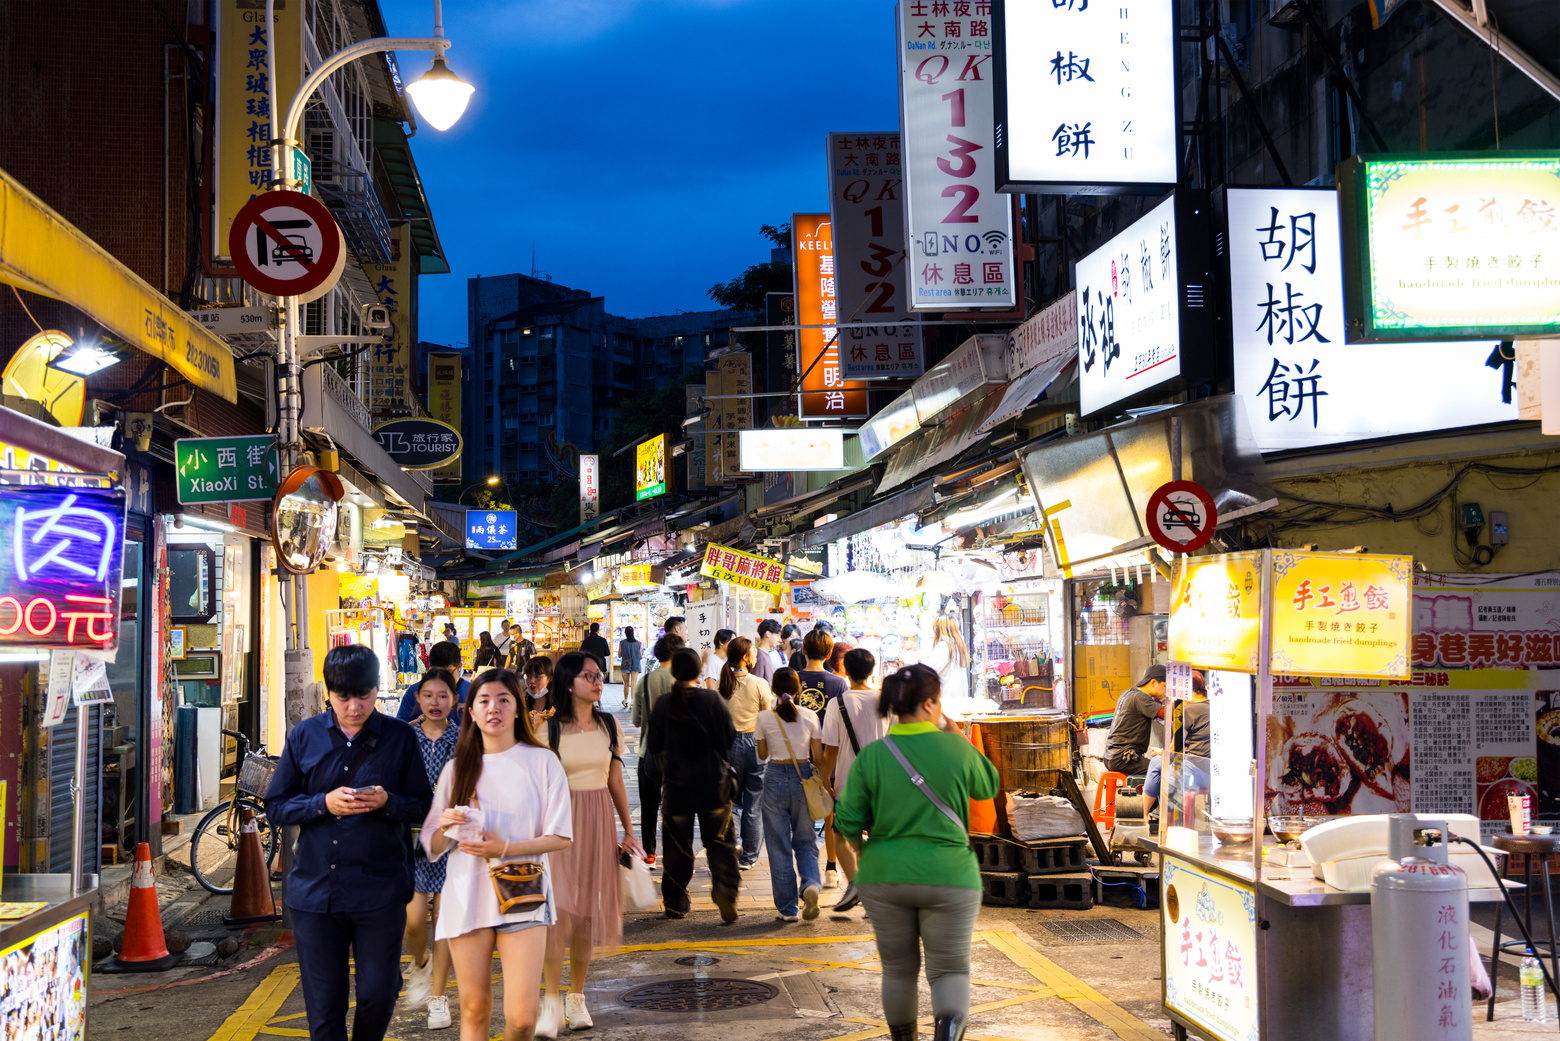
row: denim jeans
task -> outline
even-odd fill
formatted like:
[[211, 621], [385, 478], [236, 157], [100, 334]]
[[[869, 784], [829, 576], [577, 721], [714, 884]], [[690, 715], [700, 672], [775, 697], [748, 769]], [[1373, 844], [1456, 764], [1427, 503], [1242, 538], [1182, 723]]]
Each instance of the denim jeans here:
[[[821, 885], [817, 838], [797, 769], [788, 763], [774, 765], [767, 775], [763, 795], [763, 821], [768, 852], [773, 896], [776, 908], [783, 915], [797, 915], [800, 876], [800, 889]], [[801, 764], [802, 777], [812, 776], [811, 765]]]
[[766, 767], [757, 754], [755, 733], [737, 733], [730, 751], [729, 761], [736, 774], [738, 794], [733, 806], [734, 815], [740, 815], [738, 826], [740, 834], [739, 860], [744, 865], [751, 865], [757, 861], [760, 851], [760, 842], [763, 835], [761, 802], [765, 785]]

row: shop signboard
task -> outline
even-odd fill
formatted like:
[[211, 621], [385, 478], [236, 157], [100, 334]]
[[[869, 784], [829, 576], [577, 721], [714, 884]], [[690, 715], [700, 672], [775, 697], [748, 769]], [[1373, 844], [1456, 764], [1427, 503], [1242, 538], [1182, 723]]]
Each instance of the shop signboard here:
[[1262, 584], [1262, 556], [1258, 553], [1186, 558], [1177, 571], [1168, 627], [1169, 659], [1184, 662], [1202, 668], [1254, 674], [1258, 670]]
[[1519, 418], [1513, 383], [1514, 356], [1496, 340], [1382, 344], [1366, 352], [1346, 342], [1338, 195], [1332, 189], [1296, 187], [1230, 188], [1223, 195], [1228, 247], [1228, 278], [1235, 391], [1246, 402], [1246, 413], [1259, 449], [1269, 452], [1513, 420]]
[[120, 489], [71, 488], [0, 485], [0, 528], [7, 551], [0, 555], [0, 646], [78, 650], [111, 660], [118, 647], [122, 556], [124, 543], [125, 493]]
[[780, 562], [712, 543], [707, 548], [700, 571], [700, 575], [779, 597], [784, 592], [784, 566]]
[[1129, 192], [1160, 194], [1178, 182], [1179, 129], [1176, 53], [1179, 42], [1174, 5], [1157, 0], [1114, 0], [1090, 3], [997, 0], [993, 5], [996, 179], [1000, 191], [1099, 195]]
[[637, 445], [635, 451], [636, 458], [635, 479], [636, 501], [641, 501], [665, 494], [667, 490], [667, 457], [668, 437], [664, 433]]
[[392, 461], [409, 470], [433, 470], [459, 458], [462, 449], [462, 439], [459, 431], [438, 420], [424, 417], [405, 417], [384, 422], [374, 427], [373, 436]]
[[489, 510], [467, 510], [465, 526], [466, 533], [465, 548], [479, 550], [515, 550], [517, 546], [517, 511]]
[[869, 461], [905, 439], [920, 428], [913, 393], [907, 391], [864, 423], [858, 432], [864, 461]]
[[[458, 431], [462, 425], [462, 354], [454, 352], [436, 352], [428, 354], [428, 410], [431, 417]], [[429, 472], [428, 476], [435, 482], [458, 482], [462, 477], [459, 457]]]
[[716, 415], [711, 417], [722, 432], [719, 438], [721, 475], [728, 482], [745, 476], [739, 465], [739, 443], [736, 431], [754, 428], [753, 375], [752, 355], [744, 350], [723, 355], [716, 361], [722, 397], [718, 404]]
[[617, 592], [622, 593], [635, 590], [654, 587], [656, 583], [652, 581], [652, 564], [628, 564], [617, 567], [614, 579], [614, 584]]
[[391, 257], [388, 263], [362, 265], [381, 304], [389, 310], [391, 321], [388, 342], [371, 346], [367, 352], [368, 391], [365, 403], [373, 410], [405, 411], [410, 408], [411, 394], [410, 380], [414, 339], [412, 319], [416, 312], [416, 276], [414, 266], [416, 252], [410, 241], [410, 223], [402, 223], [391, 231]]
[[176, 439], [175, 444], [176, 493], [179, 503], [184, 505], [217, 502], [268, 500], [275, 498], [280, 482], [275, 439], [271, 434], [242, 436]]
[[1172, 854], [1163, 858], [1161, 929], [1164, 940], [1164, 1005], [1192, 1024], [1200, 1035], [1220, 1041], [1253, 1041], [1260, 1036], [1256, 895], [1251, 886], [1210, 871]]
[[1248, 818], [1253, 816], [1254, 786], [1251, 782], [1251, 772], [1253, 735], [1251, 722], [1253, 714], [1252, 677], [1244, 672], [1222, 671], [1210, 668], [1205, 673], [1209, 704], [1210, 752], [1208, 767], [1213, 817]]
[[706, 425], [702, 414], [706, 405], [706, 384], [687, 384], [685, 388], [685, 414], [698, 420], [686, 428], [687, 450], [685, 454], [687, 470], [687, 490], [691, 492], [705, 489], [707, 482], [707, 448]]
[[[798, 337], [797, 371], [800, 381], [798, 415], [804, 419], [831, 419], [862, 418], [869, 414], [865, 383], [845, 380], [841, 367], [837, 324], [840, 320], [832, 222], [828, 214], [792, 214], [793, 271]], [[723, 392], [732, 393], [728, 385]]]
[[[1017, 306], [1013, 249], [1013, 215], [1010, 197], [999, 193], [996, 179], [991, 21], [989, 4], [939, 5], [909, 0], [897, 4], [900, 106], [902, 131], [910, 306], [917, 311], [1006, 310]], [[935, 6], [944, 8], [934, 19], [930, 12]]]
[[929, 426], [945, 413], [953, 411], [971, 395], [979, 391], [986, 385], [1003, 382], [1006, 336], [977, 335], [971, 337], [946, 358], [913, 384], [911, 390], [919, 423]]
[[1273, 550], [1271, 651], [1270, 656], [1272, 672], [1310, 676], [1351, 677], [1404, 680], [1410, 676], [1410, 625], [1413, 613], [1411, 594], [1413, 557]]
[[1342, 228], [1347, 335], [1350, 343], [1555, 335], [1560, 323], [1560, 151], [1355, 156], [1343, 161], [1338, 172]]
[[595, 454], [581, 454], [579, 471], [580, 523], [583, 524], [596, 519], [599, 514], [599, 472], [600, 456]]
[[1195, 375], [1205, 364], [1203, 355], [1212, 339], [1212, 313], [1208, 293], [1213, 281], [1209, 270], [1208, 205], [1200, 193], [1177, 191], [1100, 248], [1077, 262], [1075, 274], [1079, 331], [1080, 401], [1084, 415], [1095, 415], [1115, 406], [1117, 410], [1184, 376]]
[[763, 473], [782, 471], [844, 470], [844, 432], [837, 428], [809, 428], [803, 427], [741, 431], [740, 436], [741, 464], [743, 471]]

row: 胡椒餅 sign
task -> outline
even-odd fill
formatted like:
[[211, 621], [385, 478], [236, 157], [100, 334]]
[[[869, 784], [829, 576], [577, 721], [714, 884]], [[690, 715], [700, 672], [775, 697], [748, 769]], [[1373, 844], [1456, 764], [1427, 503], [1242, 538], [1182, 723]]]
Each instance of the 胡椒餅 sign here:
[[707, 548], [700, 571], [701, 575], [762, 592], [777, 597], [782, 595], [784, 588], [784, 565], [780, 562], [712, 543]]
[[118, 646], [125, 503], [122, 489], [63, 488], [40, 486], [0, 486], [0, 528], [7, 548], [0, 556], [0, 646], [71, 649], [111, 658]]
[[1332, 189], [1299, 187], [1228, 188], [1214, 202], [1224, 210], [1235, 393], [1242, 397], [1258, 448], [1270, 452], [1514, 420], [1518, 418], [1514, 389], [1513, 356], [1495, 340], [1379, 344], [1366, 350], [1346, 342], [1338, 195]]

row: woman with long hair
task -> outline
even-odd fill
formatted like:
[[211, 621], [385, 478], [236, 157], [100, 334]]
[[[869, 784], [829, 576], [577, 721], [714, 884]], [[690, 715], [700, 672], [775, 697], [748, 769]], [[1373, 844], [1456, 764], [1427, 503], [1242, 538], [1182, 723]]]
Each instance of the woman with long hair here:
[[[414, 894], [407, 906], [403, 943], [414, 959], [406, 992], [407, 1005], [427, 1007], [428, 1029], [448, 1028], [451, 1021], [446, 993], [451, 971], [449, 943], [436, 939], [430, 956], [428, 920], [431, 902], [435, 921], [438, 915], [439, 897], [446, 881], [447, 861], [430, 861], [419, 843], [413, 850]], [[454, 752], [460, 728], [450, 720], [457, 701], [457, 680], [447, 669], [439, 668], [424, 672], [415, 695], [422, 714], [411, 722], [430, 787], [436, 787], [443, 769]]]
[[950, 699], [967, 699], [970, 695], [969, 673], [970, 655], [956, 619], [947, 617], [938, 617], [933, 624], [934, 640], [931, 650], [924, 662], [938, 674], [941, 696]]
[[[555, 866], [548, 857], [569, 848], [573, 833], [566, 775], [556, 757], [537, 741], [523, 708], [519, 678], [506, 670], [490, 670], [479, 675], [471, 686], [453, 758], [442, 768], [430, 811], [422, 826], [420, 842], [430, 862], [449, 854], [435, 936], [449, 942], [460, 997], [461, 1041], [488, 1041], [492, 1012], [492, 958], [496, 947], [504, 978], [503, 1003], [506, 1041], [529, 1037], [539, 1009], [535, 982], [542, 966], [548, 926], [555, 920]], [[534, 907], [505, 914], [500, 908], [489, 868], [507, 860], [539, 863], [546, 901]], [[471, 831], [454, 841], [446, 829]]]
[[643, 756], [656, 763], [664, 779], [663, 812], [664, 859], [662, 889], [666, 917], [685, 919], [691, 906], [687, 888], [694, 872], [693, 830], [696, 819], [713, 881], [713, 898], [726, 924], [738, 918], [735, 902], [740, 880], [732, 817], [732, 798], [736, 791], [727, 759], [736, 734], [730, 715], [718, 694], [700, 686], [701, 665], [699, 652], [683, 647], [672, 652], [669, 663], [675, 686], [653, 704]]
[[495, 668], [501, 666], [503, 662], [503, 656], [498, 647], [491, 638], [490, 632], [482, 631], [479, 635], [479, 646], [473, 662], [474, 669]]
[[918, 664], [903, 668], [884, 679], [879, 700], [879, 715], [898, 719], [883, 738], [864, 745], [854, 761], [835, 813], [836, 830], [860, 855], [854, 883], [865, 904], [874, 930], [882, 968], [882, 1003], [893, 1041], [915, 1041], [921, 949], [925, 947], [936, 1041], [961, 1041], [969, 1013], [971, 932], [981, 903], [980, 867], [968, 843], [968, 801], [994, 798], [999, 785], [995, 768], [962, 734], [946, 731], [938, 674], [930, 667]]
[[788, 922], [798, 921], [798, 876], [800, 880], [801, 918], [811, 921], [817, 917], [821, 878], [816, 837], [802, 782], [812, 775], [813, 763], [822, 758], [821, 728], [817, 714], [795, 702], [802, 688], [796, 671], [787, 668], [776, 671], [772, 687], [777, 700], [773, 708], [757, 714], [757, 753], [769, 760], [765, 781], [763, 816], [773, 898], [781, 919]]
[[[644, 857], [644, 851], [635, 837], [622, 769], [622, 741], [615, 718], [599, 709], [606, 677], [599, 659], [580, 650], [564, 653], [554, 667], [550, 689], [553, 714], [547, 722], [547, 740], [566, 772], [572, 808], [574, 843], [556, 858], [558, 922], [549, 929], [544, 970], [545, 995], [535, 1031], [538, 1037], [554, 1038], [565, 1020], [573, 1031], [593, 1026], [585, 1001], [585, 984], [594, 947], [616, 948], [622, 939], [622, 892], [618, 866], [620, 849]], [[570, 989], [564, 1004], [558, 1000], [565, 952], [571, 964]], [[621, 842], [613, 821], [614, 807], [623, 829]]]
[[623, 691], [622, 707], [626, 709], [635, 683], [642, 669], [643, 659], [643, 645], [637, 640], [633, 626], [623, 626], [624, 637], [620, 642], [618, 651]]
[[758, 859], [763, 832], [761, 803], [767, 769], [757, 749], [755, 729], [758, 714], [771, 705], [770, 685], [749, 671], [756, 660], [752, 641], [745, 637], [734, 637], [725, 645], [726, 657], [720, 672], [718, 690], [730, 713], [735, 732], [728, 759], [736, 774], [738, 790], [736, 805], [741, 814], [739, 827], [741, 842], [739, 868], [750, 869]]

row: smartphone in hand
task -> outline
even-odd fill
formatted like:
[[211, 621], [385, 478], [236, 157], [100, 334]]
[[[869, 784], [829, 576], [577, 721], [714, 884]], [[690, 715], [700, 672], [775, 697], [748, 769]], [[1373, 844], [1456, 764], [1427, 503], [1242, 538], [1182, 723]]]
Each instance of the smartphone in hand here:
[[355, 797], [362, 797], [374, 794], [378, 789], [379, 786], [368, 786], [356, 788], [352, 791]]

